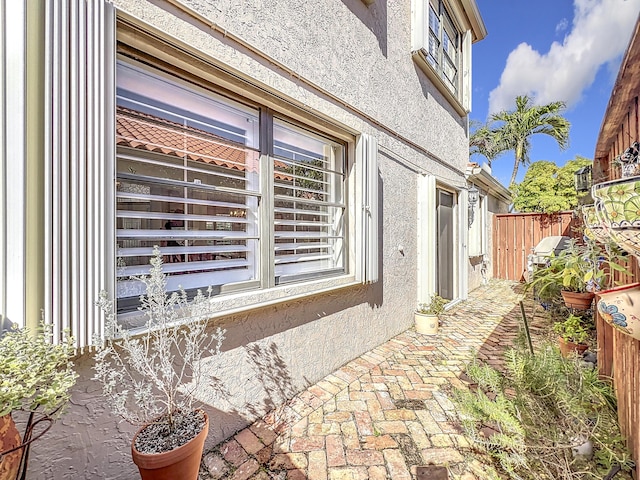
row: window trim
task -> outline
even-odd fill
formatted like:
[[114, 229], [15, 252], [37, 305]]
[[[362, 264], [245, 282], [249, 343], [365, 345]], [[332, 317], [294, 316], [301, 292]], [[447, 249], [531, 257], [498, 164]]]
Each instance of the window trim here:
[[[471, 51], [472, 31], [461, 27], [459, 20], [456, 15], [457, 11], [452, 9], [445, 0], [434, 0], [438, 5], [439, 30], [438, 41], [438, 54], [440, 58], [436, 68], [429, 59], [429, 39], [430, 33], [429, 14], [432, 7], [431, 0], [413, 0], [412, 17], [412, 57], [415, 62], [434, 84], [438, 90], [454, 108], [459, 115], [465, 116], [471, 111]], [[443, 61], [444, 54], [442, 36], [444, 29], [443, 20], [446, 15], [459, 37], [459, 44], [457, 50], [456, 75], [457, 79], [455, 87], [456, 93], [452, 92], [447, 82], [444, 78]]]

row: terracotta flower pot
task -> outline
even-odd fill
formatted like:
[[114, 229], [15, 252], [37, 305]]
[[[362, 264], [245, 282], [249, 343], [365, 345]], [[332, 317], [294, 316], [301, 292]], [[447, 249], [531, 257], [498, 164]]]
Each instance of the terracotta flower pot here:
[[[0, 417], [0, 453], [19, 446], [22, 442], [20, 434], [16, 427], [11, 414]], [[16, 478], [20, 465], [22, 448], [0, 457], [0, 479], [12, 480]]]
[[594, 293], [590, 292], [573, 292], [562, 290], [561, 292], [564, 302], [567, 307], [575, 310], [584, 311], [590, 309], [594, 297]]
[[603, 319], [615, 328], [636, 339], [640, 340], [640, 311], [638, 307], [640, 300], [640, 282], [600, 292], [599, 293], [600, 298], [597, 305], [598, 312]]
[[567, 358], [573, 354], [574, 352], [581, 356], [589, 347], [585, 344], [578, 344], [568, 341], [564, 340], [563, 337], [558, 337], [558, 341], [561, 354], [563, 357]]
[[414, 319], [415, 320], [416, 332], [421, 334], [428, 335], [435, 335], [438, 333], [439, 323], [439, 319], [437, 315], [415, 312]]
[[197, 480], [205, 440], [208, 434], [209, 420], [206, 413], [202, 412], [205, 417], [205, 423], [200, 433], [187, 443], [179, 447], [167, 452], [151, 454], [142, 453], [136, 450], [135, 445], [136, 438], [145, 427], [141, 428], [134, 437], [131, 446], [133, 461], [138, 467], [142, 480]]

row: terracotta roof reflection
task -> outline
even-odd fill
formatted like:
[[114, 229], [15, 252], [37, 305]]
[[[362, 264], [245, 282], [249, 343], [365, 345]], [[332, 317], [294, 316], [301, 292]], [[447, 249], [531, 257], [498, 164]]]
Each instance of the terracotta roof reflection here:
[[[223, 138], [196, 128], [181, 125], [177, 123], [141, 112], [118, 106], [116, 117], [116, 145], [125, 146], [180, 157], [186, 157], [191, 160], [217, 165], [238, 170], [246, 170], [246, 160], [251, 155], [241, 146], [235, 146], [230, 144]], [[257, 167], [257, 162], [251, 162], [254, 172]]]

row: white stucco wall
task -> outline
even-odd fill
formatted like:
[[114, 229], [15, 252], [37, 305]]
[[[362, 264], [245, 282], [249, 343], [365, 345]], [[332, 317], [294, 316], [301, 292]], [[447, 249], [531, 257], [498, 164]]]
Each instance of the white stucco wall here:
[[480, 286], [486, 281], [494, 277], [493, 272], [493, 259], [494, 245], [493, 230], [494, 214], [508, 213], [509, 204], [505, 201], [490, 195], [487, 198], [488, 202], [487, 223], [486, 227], [487, 243], [487, 250], [484, 257], [469, 257], [468, 268], [469, 292]]
[[[417, 237], [417, 178], [423, 171], [434, 175], [443, 184], [462, 186], [462, 175], [425, 155], [428, 150], [461, 172], [469, 159], [465, 119], [457, 115], [410, 57], [411, 0], [375, 2], [370, 8], [359, 0], [332, 0], [275, 2], [260, 0], [254, 2], [183, 0], [195, 12], [229, 32], [227, 36], [212, 30], [198, 19], [160, 1], [115, 0], [117, 8], [185, 44], [210, 62], [225, 65], [271, 90], [278, 95], [335, 120], [351, 130], [376, 135], [380, 146], [380, 281], [372, 285], [345, 287], [329, 293], [257, 309], [214, 322], [228, 329], [221, 356], [211, 361], [211, 374], [216, 376], [227, 395], [215, 395], [212, 389], [201, 396], [212, 419], [208, 444], [218, 443], [309, 384], [313, 383], [353, 358], [411, 326], [416, 299]], [[90, 380], [92, 360], [87, 354], [76, 361], [80, 378], [67, 413], [32, 449], [29, 479], [134, 479], [136, 470], [130, 460], [129, 443], [133, 429], [112, 417], [96, 384]], [[267, 56], [260, 56], [235, 41], [236, 36]], [[396, 130], [404, 139], [397, 139], [389, 130]]]

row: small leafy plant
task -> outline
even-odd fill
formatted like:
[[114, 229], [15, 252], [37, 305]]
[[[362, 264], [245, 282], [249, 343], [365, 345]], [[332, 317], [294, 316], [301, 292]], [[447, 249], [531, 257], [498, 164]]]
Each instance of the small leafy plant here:
[[60, 412], [70, 398], [70, 390], [75, 383], [77, 375], [73, 369], [71, 358], [74, 352], [73, 339], [68, 335], [60, 345], [52, 343], [52, 326], [42, 324], [39, 331], [34, 333], [27, 328], [19, 328], [15, 325], [0, 337], [0, 417], [14, 411], [37, 412], [45, 416], [52, 416]]
[[8, 435], [14, 424], [12, 413], [23, 413], [21, 420], [25, 420], [24, 434], [20, 437], [14, 427], [15, 436], [2, 445], [6, 448], [0, 455], [0, 478], [25, 478], [27, 470], [31, 443], [46, 433], [53, 422], [63, 411], [71, 396], [70, 391], [76, 381], [77, 375], [74, 370], [71, 358], [74, 353], [73, 339], [66, 334], [60, 344], [53, 344], [53, 329], [51, 325], [41, 324], [39, 329], [34, 332], [27, 328], [19, 328], [14, 323], [9, 330], [2, 332], [0, 339], [0, 417], [5, 417], [2, 422], [3, 428], [0, 436]]
[[437, 294], [431, 296], [430, 302], [424, 303], [419, 303], [417, 308], [417, 312], [419, 313], [431, 315], [439, 315], [444, 312], [445, 307], [449, 300], [445, 299]]
[[563, 290], [580, 293], [589, 292], [594, 292], [613, 286], [613, 271], [628, 273], [626, 269], [617, 263], [621, 256], [616, 253], [616, 249], [609, 247], [605, 248], [594, 240], [588, 238], [584, 244], [580, 244], [574, 239], [570, 239], [565, 250], [556, 255], [552, 255], [549, 259], [547, 265], [537, 270], [534, 274], [533, 279], [528, 286], [529, 289], [533, 287], [538, 297], [545, 298], [556, 294], [559, 290]]
[[[205, 354], [214, 355], [219, 354], [225, 331], [219, 328], [211, 333], [207, 333], [207, 324], [211, 311], [210, 302], [212, 294], [210, 287], [205, 295], [200, 289], [191, 301], [184, 289], [171, 293], [167, 292], [166, 277], [162, 268], [163, 262], [160, 250], [156, 245], [153, 251], [149, 276], [134, 277], [146, 285], [146, 293], [141, 296], [141, 306], [137, 309], [146, 317], [145, 332], [135, 337], [118, 322], [113, 303], [105, 292], [101, 292], [98, 304], [106, 315], [105, 336], [94, 340], [98, 347], [94, 369], [94, 379], [102, 383], [103, 393], [108, 399], [114, 413], [135, 425], [153, 424], [160, 427], [166, 437], [176, 434], [177, 425], [194, 412], [195, 394], [204, 377], [203, 362]], [[157, 451], [166, 451], [179, 446], [167, 439], [166, 447]]]
[[569, 342], [577, 344], [582, 344], [588, 339], [589, 331], [582, 318], [571, 313], [566, 320], [554, 323], [553, 328], [554, 332], [558, 334], [565, 342]]

